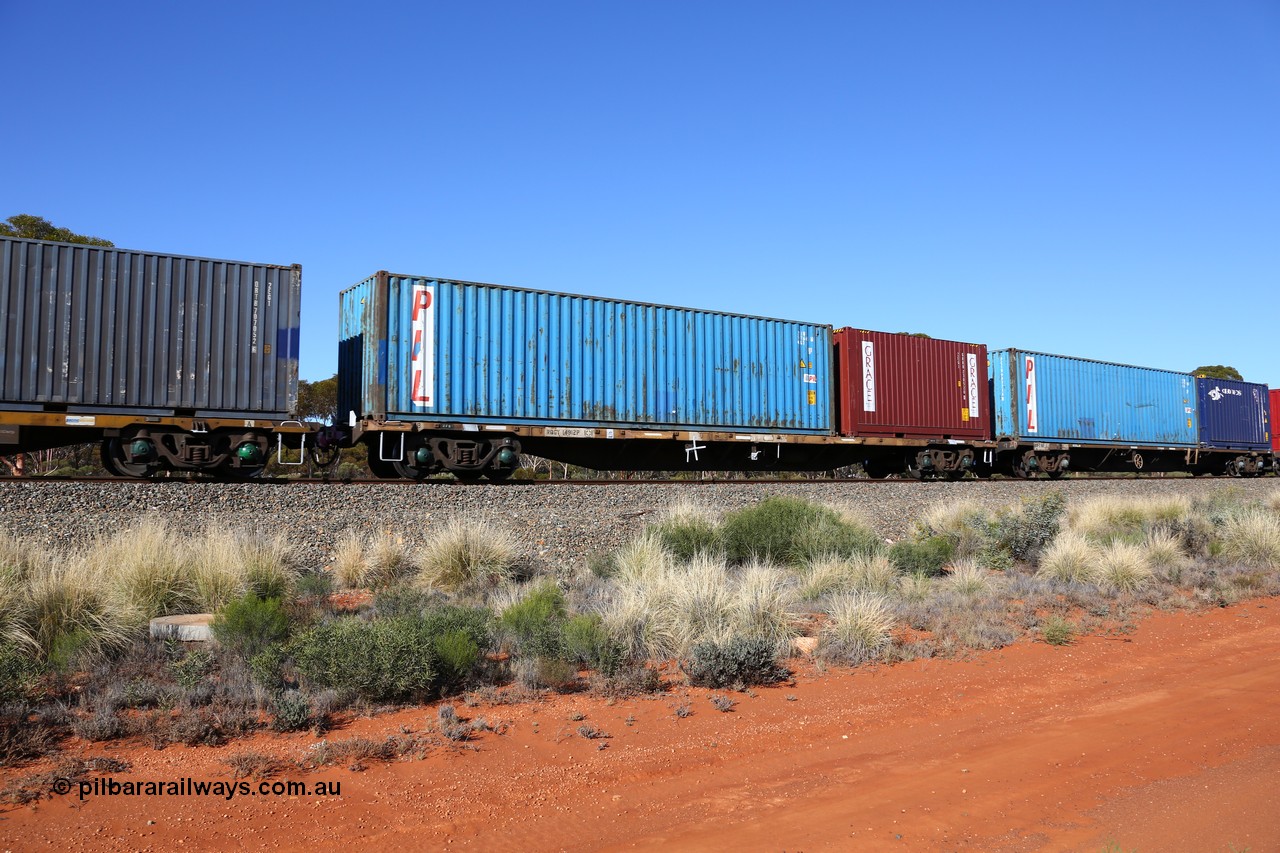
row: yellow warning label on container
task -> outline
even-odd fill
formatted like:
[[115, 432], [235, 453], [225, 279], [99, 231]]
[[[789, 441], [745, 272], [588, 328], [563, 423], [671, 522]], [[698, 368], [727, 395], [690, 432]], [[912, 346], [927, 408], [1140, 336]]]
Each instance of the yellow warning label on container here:
[[961, 409], [961, 418], [962, 422], [968, 422], [970, 419], [969, 408], [965, 407]]
[[809, 405], [816, 405], [816, 390], [809, 390], [807, 393]]
[[1192, 419], [1188, 418], [1187, 421], [1187, 425], [1188, 429], [1192, 429]]

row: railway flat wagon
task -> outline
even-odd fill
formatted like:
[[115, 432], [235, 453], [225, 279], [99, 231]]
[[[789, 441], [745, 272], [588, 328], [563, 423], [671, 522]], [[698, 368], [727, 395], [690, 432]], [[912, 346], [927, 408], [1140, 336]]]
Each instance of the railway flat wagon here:
[[119, 475], [144, 476], [163, 468], [212, 471], [237, 476], [257, 473], [265, 464], [272, 440], [299, 442], [306, 429], [290, 420], [297, 404], [301, 266], [259, 264], [0, 236], [0, 455], [101, 440], [104, 465]]
[[872, 476], [893, 473], [962, 473], [978, 465], [974, 443], [988, 443], [991, 429], [989, 394], [987, 390], [987, 347], [983, 345], [842, 327], [834, 333], [840, 435], [864, 437], [862, 466]]
[[1092, 470], [1171, 470], [1185, 468], [1200, 440], [1197, 422], [1195, 378], [1188, 374], [1015, 349], [994, 350], [989, 358], [994, 438], [1001, 444], [1000, 467], [1019, 477], [1038, 472], [1059, 475], [1069, 468]]
[[825, 448], [819, 443], [790, 452], [795, 438], [831, 439], [834, 416], [830, 326], [429, 277], [379, 273], [340, 294], [339, 410], [350, 413], [355, 438], [368, 444], [372, 465], [380, 475], [419, 478], [445, 470], [462, 477], [506, 478], [522, 451], [603, 469], [747, 468], [768, 463], [783, 468]]

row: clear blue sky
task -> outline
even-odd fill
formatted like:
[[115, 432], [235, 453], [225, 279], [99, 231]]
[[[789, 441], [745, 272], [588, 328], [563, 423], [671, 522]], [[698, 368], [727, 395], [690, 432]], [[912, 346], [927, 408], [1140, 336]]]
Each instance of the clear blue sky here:
[[8, 83], [0, 116], [0, 218], [27, 212], [124, 247], [304, 266], [302, 377], [322, 379], [336, 371], [337, 292], [377, 270], [451, 277], [944, 337], [1182, 370], [1204, 363], [1234, 364], [1249, 379], [1280, 385], [1280, 4], [1274, 0], [979, 3], [944, 2], [212, 3], [28, 3], [0, 0], [0, 47]]

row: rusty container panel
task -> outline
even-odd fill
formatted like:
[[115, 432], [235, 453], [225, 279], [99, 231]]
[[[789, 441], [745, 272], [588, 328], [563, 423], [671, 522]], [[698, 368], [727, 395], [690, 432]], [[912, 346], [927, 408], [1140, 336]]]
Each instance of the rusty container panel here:
[[982, 440], [991, 437], [987, 386], [987, 351], [985, 345], [915, 337], [908, 335], [843, 328], [833, 333], [839, 377], [838, 390], [839, 429], [842, 435], [890, 437]]
[[340, 407], [361, 416], [482, 423], [830, 434], [832, 426], [831, 326], [434, 278], [379, 273], [340, 294]]
[[990, 371], [994, 433], [997, 438], [1014, 438], [1024, 442], [1173, 447], [1196, 447], [1198, 440], [1195, 379], [1190, 374], [1102, 362], [1087, 359], [1010, 349], [990, 352]]
[[1266, 385], [1233, 380], [1196, 378], [1199, 412], [1200, 438], [1202, 446], [1240, 450], [1267, 450], [1271, 445], [1270, 406], [1269, 390]]
[[1280, 453], [1280, 435], [1276, 434], [1275, 427], [1280, 421], [1280, 389], [1271, 389], [1269, 393], [1270, 401], [1270, 422], [1272, 426], [1271, 443], [1271, 447], [1274, 452]]
[[248, 263], [0, 236], [0, 405], [10, 410], [156, 414], [161, 415], [288, 417], [297, 407], [301, 267]]

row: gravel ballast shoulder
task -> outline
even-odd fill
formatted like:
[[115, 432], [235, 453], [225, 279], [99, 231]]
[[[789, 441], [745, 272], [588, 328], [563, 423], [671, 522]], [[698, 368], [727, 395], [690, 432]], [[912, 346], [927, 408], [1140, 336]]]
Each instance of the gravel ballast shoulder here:
[[1280, 489], [1280, 480], [1264, 478], [1253, 480], [1208, 479], [1039, 481], [890, 482], [824, 481], [735, 484], [488, 485], [424, 484], [233, 484], [170, 482], [131, 483], [0, 482], [0, 526], [26, 541], [45, 546], [81, 546], [149, 514], [165, 518], [177, 533], [196, 535], [210, 523], [240, 530], [283, 530], [309, 569], [324, 569], [331, 562], [334, 545], [346, 530], [372, 531], [382, 529], [403, 535], [407, 542], [424, 541], [438, 524], [457, 515], [482, 519], [513, 532], [533, 568], [561, 570], [596, 553], [615, 548], [642, 529], [664, 507], [684, 497], [717, 512], [734, 510], [773, 495], [788, 495], [850, 508], [865, 517], [885, 538], [897, 540], [911, 532], [915, 519], [934, 505], [968, 500], [993, 510], [1057, 488], [1072, 503], [1103, 495], [1148, 496], [1158, 494], [1204, 495], [1227, 487], [1259, 500]]

